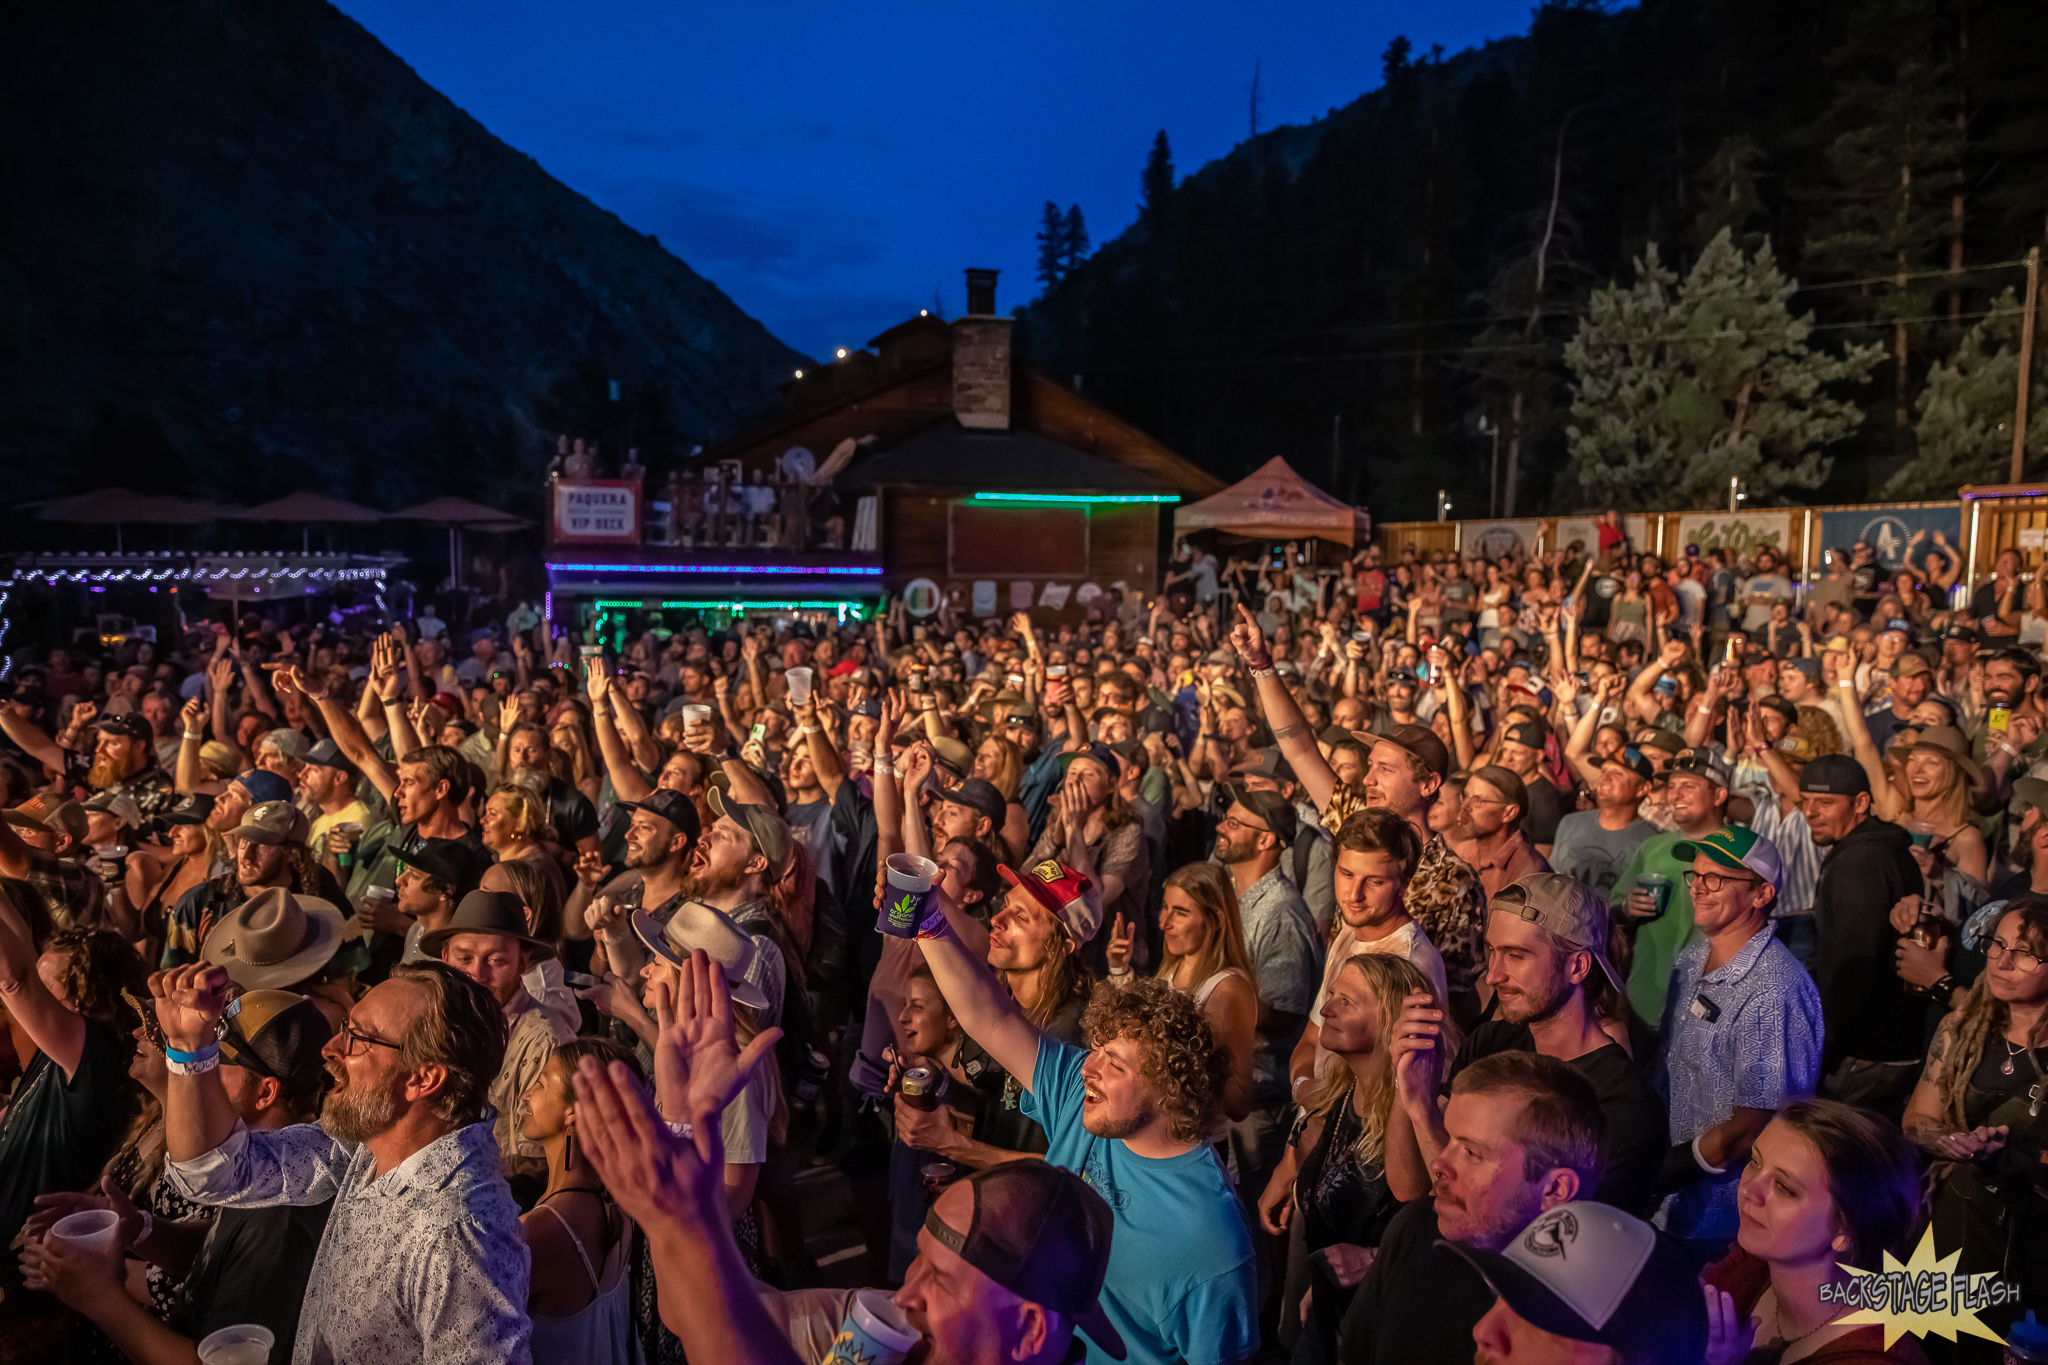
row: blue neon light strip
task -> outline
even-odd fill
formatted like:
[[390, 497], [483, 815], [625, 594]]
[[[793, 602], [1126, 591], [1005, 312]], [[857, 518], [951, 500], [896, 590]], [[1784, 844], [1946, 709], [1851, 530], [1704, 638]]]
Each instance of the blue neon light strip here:
[[1154, 504], [1177, 503], [1180, 495], [1077, 495], [987, 492], [973, 494], [973, 501], [980, 502], [1032, 503], [1041, 504]]
[[545, 567], [551, 572], [591, 572], [653, 574], [814, 575], [880, 577], [883, 571], [880, 567], [846, 566], [751, 565], [650, 564], [640, 565], [588, 563], [548, 563]]

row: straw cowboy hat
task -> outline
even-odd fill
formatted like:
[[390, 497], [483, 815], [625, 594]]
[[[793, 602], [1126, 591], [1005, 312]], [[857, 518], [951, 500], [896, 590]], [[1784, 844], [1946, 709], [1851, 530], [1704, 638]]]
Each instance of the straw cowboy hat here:
[[720, 966], [727, 981], [731, 1000], [756, 1009], [767, 1009], [770, 1003], [765, 993], [748, 978], [761, 952], [756, 940], [725, 914], [698, 901], [686, 901], [664, 926], [645, 911], [635, 911], [632, 921], [636, 932], [650, 952], [677, 968], [686, 964], [692, 951], [701, 947]]
[[234, 982], [245, 990], [285, 988], [316, 974], [333, 957], [341, 942], [345, 921], [341, 911], [322, 899], [292, 894], [282, 888], [269, 888], [258, 893], [224, 917], [206, 936], [200, 956], [208, 964], [224, 968]]

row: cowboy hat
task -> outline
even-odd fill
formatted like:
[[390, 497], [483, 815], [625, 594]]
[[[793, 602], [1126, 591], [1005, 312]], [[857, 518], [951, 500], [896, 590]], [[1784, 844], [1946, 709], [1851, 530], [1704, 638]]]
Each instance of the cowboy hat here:
[[508, 892], [474, 890], [463, 897], [446, 926], [424, 935], [419, 942], [420, 951], [430, 958], [439, 958], [447, 944], [454, 936], [466, 933], [502, 935], [516, 939], [539, 961], [555, 957], [553, 945], [529, 935], [525, 908], [519, 897]]
[[206, 936], [199, 955], [204, 962], [225, 969], [233, 981], [244, 990], [284, 988], [305, 980], [325, 966], [339, 948], [345, 923], [342, 912], [322, 899], [292, 894], [279, 886], [262, 890], [224, 917]]
[[636, 911], [632, 918], [634, 929], [649, 951], [673, 966], [685, 966], [692, 951], [701, 947], [720, 966], [728, 985], [731, 999], [755, 1009], [768, 1009], [770, 1001], [764, 992], [748, 978], [761, 952], [756, 940], [721, 911], [697, 901], [685, 901], [664, 926], [645, 911]]

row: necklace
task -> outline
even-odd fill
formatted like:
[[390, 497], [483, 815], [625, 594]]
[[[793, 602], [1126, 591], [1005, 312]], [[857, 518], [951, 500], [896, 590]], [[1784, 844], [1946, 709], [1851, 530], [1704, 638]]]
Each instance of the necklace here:
[[1772, 1306], [1773, 1328], [1781, 1347], [1787, 1348], [1811, 1336], [1830, 1324], [1846, 1310], [1846, 1305], [1839, 1307], [1812, 1327], [1795, 1337], [1786, 1337], [1782, 1321], [1782, 1302], [1774, 1292]]
[[2011, 1076], [2015, 1074], [2015, 1061], [2020, 1052], [2024, 1050], [2023, 1046], [2017, 1047], [2008, 1040], [2002, 1040], [2008, 1051], [2008, 1056], [2003, 1062], [2000, 1069], [2002, 1074], [2006, 1076]]

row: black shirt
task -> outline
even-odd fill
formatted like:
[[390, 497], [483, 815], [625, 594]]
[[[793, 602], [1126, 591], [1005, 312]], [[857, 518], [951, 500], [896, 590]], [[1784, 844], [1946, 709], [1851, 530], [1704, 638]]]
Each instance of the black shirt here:
[[1551, 845], [1555, 842], [1557, 826], [1565, 814], [1569, 813], [1562, 796], [1555, 785], [1546, 778], [1540, 776], [1524, 784], [1529, 802], [1522, 823], [1523, 836], [1532, 844]]
[[1474, 1358], [1473, 1328], [1492, 1307], [1496, 1297], [1468, 1261], [1434, 1246], [1440, 1235], [1433, 1199], [1424, 1197], [1405, 1204], [1388, 1225], [1370, 1269], [1359, 1286], [1339, 1329], [1337, 1358], [1344, 1365], [1470, 1365]]
[[598, 821], [595, 809], [590, 802], [576, 787], [557, 778], [550, 783], [546, 796], [550, 822], [554, 829], [559, 843], [568, 848], [574, 848], [583, 840], [598, 835]]
[[274, 1337], [272, 1364], [291, 1360], [301, 1308], [313, 1263], [332, 1205], [332, 1200], [313, 1205], [221, 1209], [185, 1282], [172, 1326], [197, 1341], [226, 1326], [257, 1323], [270, 1329]]
[[[1654, 1206], [1660, 1166], [1669, 1145], [1667, 1108], [1634, 1059], [1618, 1044], [1612, 1042], [1572, 1060], [1570, 1064], [1592, 1083], [1607, 1119], [1603, 1147], [1605, 1159], [1602, 1177], [1590, 1198], [1645, 1217]], [[1490, 1019], [1478, 1025], [1466, 1039], [1449, 1071], [1452, 1077], [1480, 1058], [1508, 1051], [1536, 1052], [1532, 1031], [1527, 1025]], [[1634, 1045], [1646, 1062], [1653, 1047], [1645, 1029]]]
[[[1019, 1102], [1023, 1088], [971, 1038], [963, 1040], [956, 1061], [972, 1084], [979, 1103], [971, 1138], [1003, 1150], [1040, 1155], [1048, 1150], [1049, 1142], [1040, 1124], [1021, 1112]], [[1081, 1022], [1086, 1000], [1078, 996], [1054, 1015], [1045, 1032], [1057, 1041], [1074, 1046], [1083, 1046]]]
[[83, 1050], [69, 1080], [47, 1054], [38, 1053], [30, 1062], [0, 1123], [0, 1246], [11, 1245], [38, 1194], [89, 1189], [97, 1182], [107, 1161], [120, 1141], [139, 1091], [126, 1072], [134, 1047], [129, 1036], [98, 1020], [86, 1018]]

